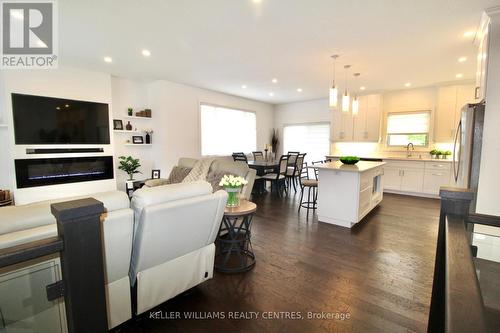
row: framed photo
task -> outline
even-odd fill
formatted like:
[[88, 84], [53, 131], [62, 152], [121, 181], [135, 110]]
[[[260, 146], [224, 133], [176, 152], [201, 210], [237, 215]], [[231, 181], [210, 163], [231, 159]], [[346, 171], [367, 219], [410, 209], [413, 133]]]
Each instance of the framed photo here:
[[123, 125], [122, 120], [118, 119], [114, 119], [113, 122], [113, 129], [116, 130], [123, 130]]
[[160, 177], [160, 169], [153, 169], [152, 172], [151, 178], [154, 179], [159, 179]]
[[143, 138], [142, 136], [132, 136], [132, 140], [133, 144], [142, 144], [144, 143]]

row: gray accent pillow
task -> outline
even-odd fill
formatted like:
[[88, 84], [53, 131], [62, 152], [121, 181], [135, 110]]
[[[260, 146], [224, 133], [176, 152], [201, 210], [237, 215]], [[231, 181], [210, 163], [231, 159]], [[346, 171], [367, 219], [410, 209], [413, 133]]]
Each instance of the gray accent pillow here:
[[176, 166], [174, 166], [171, 172], [167, 181], [168, 185], [169, 184], [181, 183], [184, 179], [190, 172], [191, 168], [182, 167]]
[[215, 192], [224, 188], [220, 186], [219, 185], [220, 181], [225, 174], [228, 174], [229, 176], [229, 173], [220, 170], [218, 171], [213, 171], [211, 170], [207, 175], [206, 181], [212, 185], [213, 191], [214, 192]]

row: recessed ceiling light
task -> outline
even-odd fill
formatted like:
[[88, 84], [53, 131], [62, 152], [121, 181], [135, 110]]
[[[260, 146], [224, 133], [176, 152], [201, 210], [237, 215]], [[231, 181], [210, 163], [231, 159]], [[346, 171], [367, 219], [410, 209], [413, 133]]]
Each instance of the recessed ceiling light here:
[[367, 87], [362, 86], [361, 85], [360, 90], [364, 91], [366, 88]]
[[152, 54], [151, 53], [149, 50], [145, 49], [143, 50], [142, 51], [142, 55], [146, 57], [148, 57]]
[[302, 92], [303, 91], [302, 88], [298, 88], [297, 91], [298, 92]]
[[252, 0], [252, 2], [258, 4], [262, 2], [262, 0]]
[[67, 104], [65, 104], [65, 107], [68, 108], [70, 106]]
[[405, 87], [409, 87], [412, 85], [410, 84], [412, 83], [408, 82], [404, 84]]
[[275, 78], [273, 78], [272, 81], [272, 83], [276, 83], [275, 84], [279, 81]]
[[463, 37], [468, 38], [473, 37], [475, 36], [475, 32], [473, 31], [466, 31], [465, 33], [464, 31]]
[[241, 87], [242, 89], [246, 89], [248, 87], [246, 85], [242, 85]]
[[111, 63], [112, 62], [112, 58], [108, 56], [106, 56], [105, 58], [104, 56], [104, 61], [108, 63]]
[[456, 73], [456, 78], [462, 78], [463, 76], [463, 74], [462, 73], [458, 73], [457, 75]]
[[467, 57], [460, 57], [458, 60], [458, 62], [462, 63], [466, 61], [467, 61]]
[[274, 97], [274, 92], [269, 92], [269, 94], [268, 95], [272, 97], [273, 95]]

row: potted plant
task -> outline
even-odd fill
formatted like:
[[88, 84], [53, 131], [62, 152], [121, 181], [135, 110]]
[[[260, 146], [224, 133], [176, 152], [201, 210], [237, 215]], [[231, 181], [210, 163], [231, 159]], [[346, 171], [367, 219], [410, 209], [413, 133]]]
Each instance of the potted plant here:
[[128, 114], [128, 116], [132, 116], [133, 114], [133, 108], [129, 107], [127, 110]]
[[436, 150], [436, 158], [438, 159], [442, 158], [443, 152], [439, 150]]
[[118, 168], [119, 169], [127, 173], [129, 177], [128, 181], [133, 181], [133, 175], [137, 173], [142, 173], [138, 170], [141, 166], [139, 159], [134, 159], [133, 157], [129, 156], [120, 156], [119, 159], [119, 164], [120, 164]]
[[444, 152], [443, 153], [443, 158], [445, 159], [449, 158], [447, 157], [452, 155], [452, 152], [448, 150]]
[[432, 158], [437, 158], [437, 152], [438, 150], [434, 148], [435, 149], [433, 149], [428, 153], [430, 154]]
[[223, 187], [228, 194], [228, 197], [226, 205], [228, 207], [235, 207], [239, 206], [239, 194], [241, 191], [242, 187], [248, 183], [243, 177], [230, 175], [224, 175], [220, 181], [219, 186]]

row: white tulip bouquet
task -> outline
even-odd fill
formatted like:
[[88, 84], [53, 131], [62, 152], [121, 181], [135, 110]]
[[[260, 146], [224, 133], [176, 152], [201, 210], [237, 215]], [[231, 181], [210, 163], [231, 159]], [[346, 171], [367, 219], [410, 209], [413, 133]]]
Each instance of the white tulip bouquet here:
[[224, 175], [219, 183], [219, 186], [223, 187], [228, 194], [228, 197], [226, 205], [228, 207], [235, 207], [239, 206], [239, 193], [241, 190], [242, 186], [246, 185], [249, 182], [242, 177], [230, 175]]

